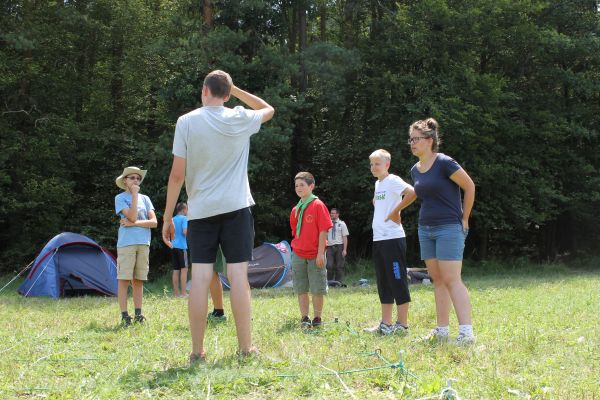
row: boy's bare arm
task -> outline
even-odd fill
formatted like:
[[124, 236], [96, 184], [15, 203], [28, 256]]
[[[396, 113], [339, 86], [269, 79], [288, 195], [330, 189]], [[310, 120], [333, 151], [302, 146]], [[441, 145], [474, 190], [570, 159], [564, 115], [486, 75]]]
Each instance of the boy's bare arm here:
[[408, 186], [402, 193], [404, 198], [401, 201], [392, 211], [386, 218], [385, 221], [391, 220], [399, 224], [401, 223], [400, 211], [407, 207], [415, 201], [417, 197], [415, 192], [412, 186]]
[[121, 225], [128, 227], [134, 227], [153, 228], [157, 227], [157, 218], [155, 212], [152, 210], [148, 210], [148, 220], [141, 220], [137, 219], [135, 222], [131, 222], [129, 219], [125, 218], [121, 219]]
[[275, 109], [265, 101], [259, 97], [249, 93], [239, 88], [234, 85], [231, 89], [231, 95], [237, 98], [244, 103], [254, 110], [264, 110], [261, 122], [263, 123], [269, 121], [273, 117]]
[[132, 196], [131, 206], [121, 211], [129, 222], [134, 223], [137, 221], [138, 213], [137, 205], [138, 199], [138, 194], [140, 189], [139, 185], [133, 184], [130, 188], [130, 192]]
[[316, 261], [316, 266], [320, 268], [321, 268], [325, 266], [325, 254], [327, 235], [328, 231], [323, 231], [319, 233], [318, 250]]

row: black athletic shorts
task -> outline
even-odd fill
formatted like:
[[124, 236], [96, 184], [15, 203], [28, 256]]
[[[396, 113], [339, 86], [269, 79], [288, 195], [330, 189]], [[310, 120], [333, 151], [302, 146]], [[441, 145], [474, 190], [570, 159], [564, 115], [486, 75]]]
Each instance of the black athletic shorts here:
[[201, 219], [196, 219], [188, 221], [188, 230], [187, 235], [191, 256], [192, 263], [215, 263], [217, 251], [220, 244], [227, 263], [235, 263], [251, 261], [254, 241], [254, 222], [250, 207]]
[[186, 249], [171, 248], [173, 270], [180, 270], [184, 268], [189, 268], [189, 263], [187, 251]]
[[406, 238], [398, 238], [373, 242], [373, 259], [375, 268], [378, 292], [381, 304], [393, 304], [400, 305], [411, 301], [408, 285], [408, 281], [406, 263]]

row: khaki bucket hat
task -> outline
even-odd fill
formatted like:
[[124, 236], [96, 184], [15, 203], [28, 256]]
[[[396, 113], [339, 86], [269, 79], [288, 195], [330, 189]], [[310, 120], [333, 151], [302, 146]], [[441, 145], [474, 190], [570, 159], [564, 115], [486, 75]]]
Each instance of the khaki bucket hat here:
[[124, 169], [122, 174], [116, 178], [115, 182], [118, 187], [124, 190], [128, 190], [124, 182], [124, 179], [128, 176], [132, 174], [136, 174], [140, 176], [141, 178], [140, 184], [143, 181], [145, 176], [147, 172], [147, 170], [142, 170], [136, 167], [129, 166]]

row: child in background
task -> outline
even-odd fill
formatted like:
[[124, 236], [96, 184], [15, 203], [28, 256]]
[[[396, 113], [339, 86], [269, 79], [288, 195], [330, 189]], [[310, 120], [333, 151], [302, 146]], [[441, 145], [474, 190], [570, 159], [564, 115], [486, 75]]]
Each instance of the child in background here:
[[[322, 323], [321, 319], [324, 302], [324, 296], [328, 292], [325, 254], [327, 233], [332, 227], [332, 223], [327, 206], [312, 193], [315, 186], [315, 180], [313, 175], [307, 172], [300, 172], [295, 177], [295, 190], [300, 200], [292, 210], [290, 217], [290, 224], [293, 239], [291, 245], [293, 250], [292, 259], [293, 282], [294, 290], [298, 296], [299, 306], [301, 314], [301, 324], [302, 328], [320, 327]], [[310, 300], [308, 293], [311, 290], [314, 316], [312, 322], [308, 316]]]
[[176, 211], [177, 215], [173, 218], [173, 222], [175, 230], [175, 234], [172, 242], [166, 242], [167, 246], [171, 247], [173, 270], [172, 277], [173, 293], [175, 297], [187, 297], [187, 278], [189, 265], [187, 239], [187, 205], [184, 201], [176, 205]]

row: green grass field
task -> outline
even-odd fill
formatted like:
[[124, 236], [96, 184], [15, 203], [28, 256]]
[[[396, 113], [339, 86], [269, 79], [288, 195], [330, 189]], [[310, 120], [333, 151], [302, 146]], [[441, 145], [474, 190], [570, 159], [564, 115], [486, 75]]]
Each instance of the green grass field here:
[[[579, 265], [507, 263], [472, 264], [465, 268], [465, 281], [470, 290], [474, 312], [474, 326], [479, 342], [470, 347], [416, 343], [415, 339], [433, 327], [435, 319], [432, 286], [411, 285], [413, 301], [410, 312], [410, 332], [408, 336], [381, 337], [363, 333], [362, 329], [378, 321], [380, 310], [375, 286], [331, 290], [325, 305], [324, 328], [318, 332], [305, 333], [299, 328], [296, 298], [289, 289], [253, 290], [253, 329], [255, 342], [262, 352], [260, 356], [247, 359], [237, 358], [235, 330], [226, 297], [227, 322], [209, 326], [206, 337], [207, 363], [191, 368], [186, 363], [191, 346], [188, 328], [186, 300], [172, 298], [167, 278], [148, 284], [144, 308], [148, 324], [125, 329], [119, 327], [119, 312], [115, 299], [94, 297], [53, 300], [41, 298], [24, 299], [15, 293], [17, 282], [0, 294], [0, 399], [94, 399], [197, 398], [276, 399], [308, 398], [403, 399], [436, 398], [451, 377], [460, 399], [600, 399], [600, 273], [594, 260]], [[352, 265], [351, 281], [370, 274], [369, 262]], [[457, 328], [455, 319], [451, 325], [451, 334], [456, 335]]]

